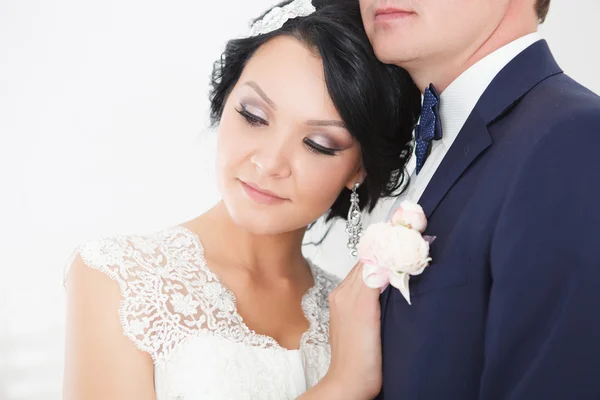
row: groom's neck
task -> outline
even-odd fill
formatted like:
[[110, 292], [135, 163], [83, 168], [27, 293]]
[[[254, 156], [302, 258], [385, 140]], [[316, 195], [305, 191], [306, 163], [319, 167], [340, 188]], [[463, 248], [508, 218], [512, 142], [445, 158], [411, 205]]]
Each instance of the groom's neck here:
[[495, 30], [490, 34], [473, 39], [470, 45], [460, 53], [439, 55], [418, 59], [401, 66], [407, 70], [419, 88], [423, 92], [432, 82], [439, 93], [443, 92], [451, 83], [469, 68], [490, 54], [517, 39], [526, 35], [537, 31], [538, 25], [537, 19], [530, 16], [526, 18], [521, 15], [510, 14], [522, 11], [514, 9], [507, 14]]

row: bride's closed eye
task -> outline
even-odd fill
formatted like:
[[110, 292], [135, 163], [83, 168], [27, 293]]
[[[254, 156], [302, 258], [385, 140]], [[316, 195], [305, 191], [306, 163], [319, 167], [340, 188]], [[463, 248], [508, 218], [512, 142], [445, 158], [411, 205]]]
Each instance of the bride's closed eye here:
[[258, 115], [257, 116], [258, 112], [251, 112], [247, 106], [242, 104], [239, 109], [235, 109], [245, 120], [249, 124], [253, 126], [267, 126], [269, 125], [268, 121], [264, 118]]
[[303, 141], [305, 145], [308, 150], [315, 154], [322, 155], [335, 156], [340, 150], [338, 149], [330, 148], [319, 144], [312, 140], [306, 137]]

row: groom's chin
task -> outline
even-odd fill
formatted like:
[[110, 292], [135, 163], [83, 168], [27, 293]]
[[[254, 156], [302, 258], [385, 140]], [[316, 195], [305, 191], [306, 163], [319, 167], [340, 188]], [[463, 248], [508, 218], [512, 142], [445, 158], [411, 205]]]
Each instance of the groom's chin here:
[[375, 30], [368, 35], [375, 54], [380, 61], [384, 63], [397, 65], [403, 67], [405, 63], [409, 62], [414, 59], [417, 53], [417, 48], [414, 46], [415, 42], [400, 40], [405, 35], [402, 35], [391, 28], [389, 30], [381, 29]]
[[378, 59], [382, 62], [386, 64], [396, 65], [405, 69], [415, 61], [418, 59], [414, 51], [392, 43], [382, 41], [377, 43], [373, 43], [374, 47], [374, 51]]

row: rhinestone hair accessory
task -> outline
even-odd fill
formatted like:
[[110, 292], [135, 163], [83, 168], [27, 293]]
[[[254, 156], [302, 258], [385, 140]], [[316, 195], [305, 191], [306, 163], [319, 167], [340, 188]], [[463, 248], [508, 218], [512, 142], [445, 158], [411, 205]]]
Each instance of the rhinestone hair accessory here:
[[254, 23], [251, 28], [249, 36], [255, 36], [271, 32], [280, 28], [290, 19], [301, 17], [305, 17], [316, 11], [316, 9], [312, 4], [311, 0], [295, 0], [282, 7], [275, 7], [268, 12], [264, 17]]

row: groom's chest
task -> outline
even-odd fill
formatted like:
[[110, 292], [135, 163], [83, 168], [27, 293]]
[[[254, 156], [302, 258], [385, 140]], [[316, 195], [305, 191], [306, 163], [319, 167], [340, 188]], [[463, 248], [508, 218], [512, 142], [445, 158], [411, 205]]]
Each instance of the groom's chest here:
[[[507, 160], [506, 147], [499, 141], [480, 156], [452, 185], [429, 217], [426, 234], [436, 237], [430, 252], [433, 262], [422, 275], [411, 277], [410, 286], [412, 305], [408, 305], [397, 290], [390, 290], [387, 296], [382, 296], [384, 361], [385, 398], [400, 398], [476, 398], [477, 394], [468, 392], [477, 388], [483, 359], [485, 325], [489, 295], [491, 289], [490, 254], [494, 232], [508, 190], [518, 171], [519, 160]], [[429, 385], [432, 380], [436, 385]]]

